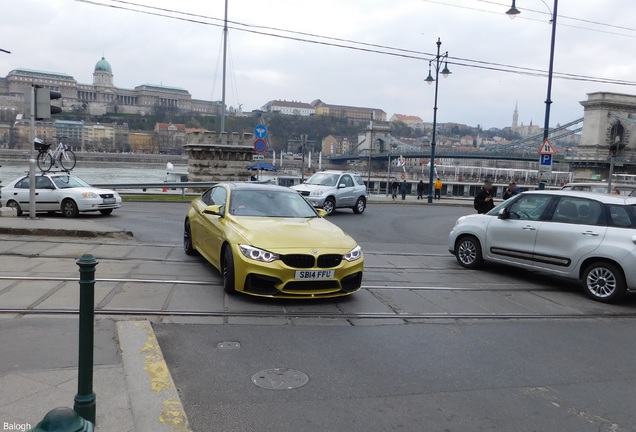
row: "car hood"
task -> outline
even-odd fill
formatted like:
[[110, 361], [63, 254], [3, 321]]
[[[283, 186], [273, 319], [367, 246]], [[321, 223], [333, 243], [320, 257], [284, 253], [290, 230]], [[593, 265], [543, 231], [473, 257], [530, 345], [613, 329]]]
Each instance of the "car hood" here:
[[69, 191], [82, 193], [87, 192], [91, 192], [95, 193], [99, 195], [104, 194], [115, 194], [115, 191], [111, 190], [94, 188], [95, 187], [76, 187], [72, 188], [61, 188], [58, 190], [63, 191]]
[[336, 188], [334, 187], [336, 186], [315, 185], [302, 183], [304, 184], [296, 185], [291, 188], [297, 191], [322, 191], [332, 189]]
[[334, 224], [322, 218], [272, 218], [250, 217], [234, 217], [233, 228], [248, 244], [274, 252], [281, 250], [317, 248], [327, 248], [345, 253], [352, 249], [357, 245], [356, 241]]

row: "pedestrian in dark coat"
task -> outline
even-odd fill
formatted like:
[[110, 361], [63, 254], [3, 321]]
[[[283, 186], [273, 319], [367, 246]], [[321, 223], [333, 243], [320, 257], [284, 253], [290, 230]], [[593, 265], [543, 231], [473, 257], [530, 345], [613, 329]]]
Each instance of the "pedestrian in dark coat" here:
[[423, 180], [420, 180], [418, 184], [417, 185], [417, 199], [423, 199], [423, 195], [424, 185]]
[[392, 197], [394, 201], [397, 197], [397, 195], [399, 187], [399, 182], [396, 180], [394, 180], [391, 186], [392, 190]]
[[407, 184], [406, 180], [403, 180], [400, 186], [400, 190], [402, 198], [402, 200], [405, 200], [407, 191], [408, 184]]
[[494, 192], [491, 180], [486, 180], [480, 191], [476, 195], [474, 199], [474, 207], [478, 213], [482, 214], [486, 213], [491, 210], [494, 206]]
[[501, 197], [505, 200], [506, 200], [510, 198], [523, 192], [521, 188], [516, 185], [516, 182], [512, 181], [514, 182], [510, 182], [508, 187]]

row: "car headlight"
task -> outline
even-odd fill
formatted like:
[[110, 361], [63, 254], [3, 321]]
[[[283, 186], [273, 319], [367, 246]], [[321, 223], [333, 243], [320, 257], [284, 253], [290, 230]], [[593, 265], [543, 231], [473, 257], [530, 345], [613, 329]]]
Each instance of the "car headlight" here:
[[463, 217], [459, 217], [456, 221], [454, 227], [455, 227], [462, 222], [465, 218], [465, 216], [461, 216]]
[[266, 262], [271, 262], [279, 259], [279, 255], [270, 252], [265, 250], [246, 245], [239, 245], [240, 251], [245, 257], [259, 261]]
[[312, 191], [310, 192], [310, 196], [322, 196], [324, 192], [323, 190], [315, 190], [317, 191]]
[[343, 255], [343, 259], [344, 259], [350, 262], [360, 259], [362, 256], [361, 246], [356, 246], [356, 247], [347, 253]]
[[83, 192], [82, 195], [83, 198], [98, 198], [99, 196], [99, 195], [93, 192]]

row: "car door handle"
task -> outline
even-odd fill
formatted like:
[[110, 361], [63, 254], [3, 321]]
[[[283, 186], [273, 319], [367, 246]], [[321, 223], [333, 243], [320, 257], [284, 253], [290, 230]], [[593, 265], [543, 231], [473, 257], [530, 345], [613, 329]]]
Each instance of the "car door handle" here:
[[522, 229], [527, 230], [536, 230], [536, 227], [530, 225], [526, 225], [522, 227]]
[[599, 233], [591, 231], [587, 230], [589, 231], [582, 232], [583, 235], [588, 236], [598, 236], [599, 234]]

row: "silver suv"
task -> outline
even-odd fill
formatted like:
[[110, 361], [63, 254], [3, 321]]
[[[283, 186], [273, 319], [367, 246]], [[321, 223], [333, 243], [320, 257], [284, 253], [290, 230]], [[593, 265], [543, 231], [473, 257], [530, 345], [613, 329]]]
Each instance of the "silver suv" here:
[[366, 207], [367, 201], [367, 189], [361, 177], [357, 174], [345, 171], [333, 171], [328, 170], [318, 172], [313, 175], [303, 183], [292, 187], [292, 188], [300, 193], [315, 207], [323, 208], [328, 214], [332, 214], [336, 208], [342, 208], [347, 207], [353, 209], [354, 213], [359, 214], [363, 213]]
[[623, 196], [559, 190], [525, 192], [498, 205], [486, 214], [474, 214], [459, 218], [449, 235], [449, 250], [463, 267], [474, 269], [480, 267], [484, 261], [496, 262], [518, 267], [528, 268], [579, 281], [587, 295], [596, 301], [611, 302], [621, 299], [627, 292], [636, 292], [636, 198]]

